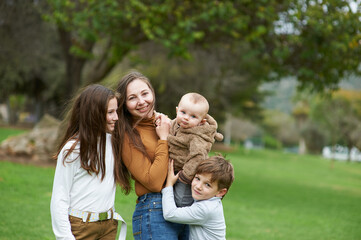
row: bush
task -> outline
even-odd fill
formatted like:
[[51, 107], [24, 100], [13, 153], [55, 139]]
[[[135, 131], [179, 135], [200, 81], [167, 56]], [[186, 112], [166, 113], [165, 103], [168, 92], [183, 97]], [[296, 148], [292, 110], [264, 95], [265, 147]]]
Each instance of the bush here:
[[282, 149], [282, 143], [280, 141], [273, 137], [269, 135], [264, 135], [262, 138], [263, 144], [264, 142], [264, 146], [265, 148], [274, 149]]

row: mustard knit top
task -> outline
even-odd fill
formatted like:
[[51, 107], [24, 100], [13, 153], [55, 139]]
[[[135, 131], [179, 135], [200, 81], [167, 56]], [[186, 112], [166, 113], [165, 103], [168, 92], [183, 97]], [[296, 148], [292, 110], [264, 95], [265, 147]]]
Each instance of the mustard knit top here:
[[168, 142], [165, 140], [160, 140], [155, 130], [154, 117], [142, 120], [136, 127], [141, 137], [143, 143], [150, 158], [143, 155], [143, 153], [136, 149], [130, 141], [128, 135], [125, 136], [122, 148], [122, 159], [125, 165], [131, 173], [132, 177], [135, 181], [135, 191], [138, 197], [147, 193], [154, 192], [161, 192], [167, 175], [168, 163], [169, 156], [168, 155]]

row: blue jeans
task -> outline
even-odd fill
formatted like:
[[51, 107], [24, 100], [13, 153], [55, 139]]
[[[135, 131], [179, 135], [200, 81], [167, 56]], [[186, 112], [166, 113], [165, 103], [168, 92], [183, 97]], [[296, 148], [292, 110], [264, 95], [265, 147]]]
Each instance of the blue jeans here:
[[161, 193], [149, 193], [143, 195], [138, 198], [138, 202], [135, 209], [133, 216], [132, 224], [133, 230], [133, 235], [135, 240], [148, 240], [152, 239], [157, 240], [189, 240], [189, 226], [187, 225], [169, 222], [165, 220], [163, 216], [162, 203], [162, 197]]

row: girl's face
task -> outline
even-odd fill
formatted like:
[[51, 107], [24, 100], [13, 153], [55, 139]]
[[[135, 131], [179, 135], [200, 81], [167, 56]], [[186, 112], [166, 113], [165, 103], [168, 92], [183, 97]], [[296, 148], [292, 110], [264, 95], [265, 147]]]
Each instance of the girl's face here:
[[134, 80], [128, 84], [126, 94], [126, 105], [127, 109], [130, 113], [133, 116], [143, 118], [148, 118], [152, 117], [153, 113], [153, 106], [154, 98], [152, 90], [148, 87], [147, 83], [139, 79]]
[[114, 131], [115, 124], [118, 119], [117, 110], [118, 106], [117, 105], [117, 99], [115, 98], [111, 98], [108, 103], [106, 119], [107, 125], [107, 132], [110, 133]]

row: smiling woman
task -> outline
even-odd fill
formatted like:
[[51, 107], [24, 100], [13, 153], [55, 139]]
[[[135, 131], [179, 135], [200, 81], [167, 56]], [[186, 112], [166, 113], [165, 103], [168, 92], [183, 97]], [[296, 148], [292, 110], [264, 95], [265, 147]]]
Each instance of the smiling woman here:
[[135, 191], [138, 197], [135, 211], [133, 215], [133, 235], [134, 239], [149, 239], [151, 238], [159, 240], [182, 239], [188, 239], [188, 228], [186, 225], [171, 223], [164, 220], [162, 209], [162, 203], [161, 190], [167, 174], [168, 158], [168, 144], [167, 139], [170, 127], [170, 119], [164, 115], [160, 115], [159, 120], [156, 127], [154, 114], [155, 96], [154, 90], [149, 81], [145, 76], [138, 72], [131, 72], [123, 77], [118, 85], [117, 90], [120, 94], [120, 102], [118, 112], [120, 122], [118, 135], [121, 136], [120, 147], [122, 159], [135, 181]]

